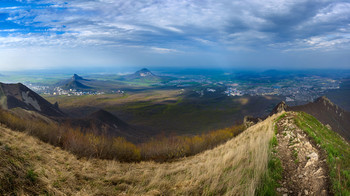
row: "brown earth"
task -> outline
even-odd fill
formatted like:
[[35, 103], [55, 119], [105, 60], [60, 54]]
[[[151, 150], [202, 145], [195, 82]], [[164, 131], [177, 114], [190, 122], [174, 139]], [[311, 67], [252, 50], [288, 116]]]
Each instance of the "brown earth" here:
[[306, 133], [305, 133], [294, 124], [293, 117], [294, 113], [287, 113], [286, 117], [282, 118], [277, 124], [278, 132], [276, 136], [278, 141], [278, 146], [276, 147], [277, 155], [281, 160], [283, 171], [283, 176], [281, 182], [280, 180], [281, 187], [277, 188], [277, 192], [284, 196], [289, 195], [295, 195], [299, 196], [304, 195], [315, 195], [320, 196], [333, 194], [329, 191], [330, 183], [328, 173], [328, 168], [326, 164], [326, 156], [324, 151], [312, 141], [309, 138]]

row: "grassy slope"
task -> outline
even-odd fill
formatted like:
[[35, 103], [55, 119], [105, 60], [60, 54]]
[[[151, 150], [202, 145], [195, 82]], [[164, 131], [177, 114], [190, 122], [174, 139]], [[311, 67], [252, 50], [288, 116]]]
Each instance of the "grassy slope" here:
[[[43, 185], [37, 179], [37, 175], [33, 171], [32, 166], [29, 162], [28, 157], [24, 154], [18, 149], [12, 147], [7, 144], [3, 144], [0, 140], [0, 155], [1, 153], [0, 160], [0, 195], [17, 195], [17, 194], [21, 195], [25, 193], [32, 195], [37, 195], [41, 193], [44, 193], [39, 186]], [[2, 132], [0, 132], [0, 137], [3, 137]]]
[[277, 122], [287, 114], [283, 112], [274, 120], [274, 135], [269, 144], [269, 153], [267, 169], [262, 178], [255, 195], [260, 196], [273, 196], [277, 195], [276, 189], [281, 185], [277, 182], [282, 179], [282, 174], [283, 170], [281, 161], [276, 154], [277, 153], [276, 146], [278, 145], [278, 141], [275, 135], [277, 134], [277, 126], [276, 122]]
[[300, 111], [295, 119], [296, 124], [303, 130], [325, 150], [327, 154], [327, 163], [330, 169], [330, 175], [332, 186], [332, 191], [337, 195], [350, 195], [350, 148], [349, 144], [343, 138], [333, 131], [329, 130], [327, 127], [320, 123], [317, 119], [312, 116], [308, 114]]
[[[17, 156], [28, 166], [23, 167], [19, 164], [27, 179], [23, 183], [13, 175], [10, 180], [0, 172], [0, 183], [16, 181], [15, 187], [12, 191], [19, 194], [24, 193], [33, 193], [27, 188], [33, 188], [36, 193], [46, 193], [58, 195], [66, 194], [71, 195], [115, 195], [125, 193], [129, 195], [156, 195], [160, 194], [167, 195], [242, 195], [254, 195], [261, 178], [267, 168], [269, 152], [269, 143], [273, 137], [273, 122], [276, 117], [272, 117], [249, 128], [237, 137], [218, 147], [204, 152], [192, 157], [186, 158], [170, 163], [163, 163], [145, 162], [130, 164], [94, 159], [78, 159], [69, 153], [42, 142], [23, 133], [15, 132], [5, 128], [0, 128], [0, 149], [7, 148], [16, 149]], [[13, 154], [0, 160], [1, 170], [8, 170], [7, 162]], [[1, 185], [0, 192], [5, 190]]]

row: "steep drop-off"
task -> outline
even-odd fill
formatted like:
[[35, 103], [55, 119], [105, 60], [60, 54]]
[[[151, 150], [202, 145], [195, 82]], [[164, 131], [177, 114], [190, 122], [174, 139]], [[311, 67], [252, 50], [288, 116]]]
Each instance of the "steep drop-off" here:
[[17, 107], [28, 110], [35, 111], [46, 116], [59, 117], [66, 116], [59, 108], [57, 104], [52, 104], [47, 101], [39, 95], [24, 85], [20, 83], [14, 84], [10, 84], [0, 83], [0, 93], [1, 107], [5, 109], [12, 109]]

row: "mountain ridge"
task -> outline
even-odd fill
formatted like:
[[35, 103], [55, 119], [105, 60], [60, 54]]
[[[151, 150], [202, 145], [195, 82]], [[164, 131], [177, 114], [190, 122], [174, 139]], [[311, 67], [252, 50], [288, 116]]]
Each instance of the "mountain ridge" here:
[[331, 127], [332, 130], [338, 133], [347, 140], [350, 141], [350, 113], [335, 104], [329, 99], [325, 96], [321, 96], [313, 101], [303, 105], [293, 106], [289, 106], [283, 101], [276, 105], [270, 114], [271, 115], [283, 111], [302, 111], [307, 113], [315, 117], [322, 123]]
[[0, 96], [1, 104], [2, 108], [7, 109], [12, 109], [18, 107], [28, 110], [35, 111], [39, 113], [43, 114], [47, 116], [57, 117], [61, 117], [66, 116], [59, 108], [57, 103], [53, 104], [50, 103], [39, 95], [21, 83], [14, 84], [10, 84], [0, 83]]
[[81, 128], [85, 132], [91, 132], [98, 135], [105, 135], [111, 137], [123, 137], [132, 142], [138, 143], [147, 137], [146, 135], [138, 129], [130, 125], [111, 113], [103, 109], [99, 109], [83, 118], [68, 118], [63, 121], [75, 127]]

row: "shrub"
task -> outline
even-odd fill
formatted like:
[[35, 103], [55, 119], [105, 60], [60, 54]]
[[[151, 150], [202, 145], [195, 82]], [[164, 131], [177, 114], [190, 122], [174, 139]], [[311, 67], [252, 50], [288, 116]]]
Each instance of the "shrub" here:
[[31, 169], [27, 171], [26, 178], [30, 180], [30, 182], [35, 183], [37, 180], [38, 175], [35, 173], [33, 169]]
[[113, 138], [103, 135], [93, 134], [98, 132], [97, 127], [93, 127], [90, 131], [83, 131], [78, 128], [73, 128], [68, 124], [49, 123], [38, 120], [25, 120], [5, 110], [0, 110], [0, 123], [4, 124], [8, 127], [14, 130], [25, 132], [38, 138], [43, 141], [62, 148], [75, 154], [80, 157], [92, 157], [106, 159], [113, 159], [126, 162], [135, 162], [145, 160], [166, 161], [182, 157], [190, 156], [196, 154], [205, 150], [213, 148], [239, 134], [244, 130], [244, 126], [240, 125], [203, 134], [194, 136], [177, 136], [173, 135], [168, 137], [162, 135], [140, 144], [136, 145], [128, 141], [124, 138], [119, 137]]
[[242, 132], [244, 129], [244, 125], [240, 125], [232, 127], [214, 131], [200, 135], [192, 136], [169, 136], [167, 137], [163, 135], [156, 138], [154, 138], [147, 142], [143, 143], [139, 145], [141, 152], [141, 156], [142, 160], [146, 160], [165, 161], [182, 157], [194, 155], [205, 150], [211, 149], [222, 143], [223, 143]]

